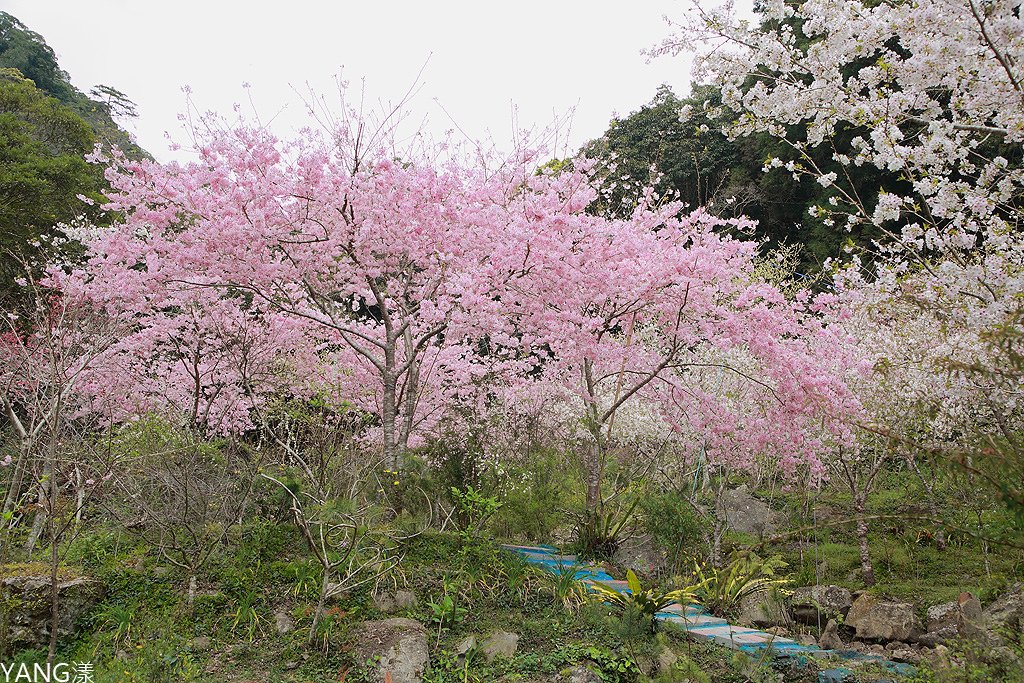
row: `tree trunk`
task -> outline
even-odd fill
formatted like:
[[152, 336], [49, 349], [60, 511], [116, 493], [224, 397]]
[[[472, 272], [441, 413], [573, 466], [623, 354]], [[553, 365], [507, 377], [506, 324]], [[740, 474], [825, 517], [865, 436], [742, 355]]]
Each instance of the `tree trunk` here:
[[49, 644], [47, 662], [52, 665], [55, 657], [58, 633], [59, 619], [59, 592], [58, 587], [59, 565], [59, 560], [57, 539], [51, 533], [51, 550], [50, 557], [51, 565], [50, 569], [51, 591], [51, 606]]
[[384, 460], [393, 470], [397, 471], [399, 463], [396, 436], [396, 398], [397, 384], [393, 372], [392, 361], [386, 368], [383, 378], [382, 418], [383, 440], [383, 452]]
[[197, 591], [197, 576], [194, 570], [190, 574], [188, 585], [187, 604], [190, 612], [192, 611]]
[[22, 442], [18, 458], [15, 464], [10, 487], [6, 495], [2, 512], [6, 513], [14, 510], [20, 496], [21, 488], [31, 449], [31, 441], [27, 440]]
[[586, 509], [588, 513], [598, 513], [602, 502], [601, 489], [601, 472], [602, 450], [599, 439], [595, 439], [588, 451], [585, 464], [586, 473]]
[[330, 572], [325, 568], [323, 581], [317, 605], [314, 612], [313, 619], [310, 629], [307, 644], [311, 647], [315, 642], [318, 628], [323, 616], [324, 612], [330, 584]]
[[33, 524], [23, 548], [27, 555], [31, 555], [44, 529], [48, 516], [46, 510], [42, 508], [37, 511], [33, 521]]
[[[929, 513], [933, 520], [938, 520], [940, 515], [939, 507], [937, 503], [933, 484], [924, 475], [921, 471], [915, 459], [908, 458], [909, 463], [927, 493], [927, 505]], [[935, 533], [934, 539], [939, 550], [946, 550], [947, 542], [945, 531], [942, 526], [938, 526]]]
[[865, 510], [865, 499], [861, 496], [855, 497], [855, 504], [854, 509], [857, 516], [857, 533], [861, 562], [862, 577], [864, 581], [865, 586], [870, 587], [875, 584], [875, 579], [869, 551], [868, 538], [868, 525], [864, 518]]

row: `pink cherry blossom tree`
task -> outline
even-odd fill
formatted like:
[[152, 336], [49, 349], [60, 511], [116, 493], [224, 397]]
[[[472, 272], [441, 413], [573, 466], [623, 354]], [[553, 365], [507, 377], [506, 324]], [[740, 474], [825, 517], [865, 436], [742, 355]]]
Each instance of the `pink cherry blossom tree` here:
[[[836, 439], [850, 438], [838, 416], [858, 408], [829, 353], [841, 347], [818, 343], [827, 334], [810, 310], [806, 292], [793, 301], [755, 274], [756, 244], [722, 236], [723, 228], [736, 227], [737, 221], [723, 221], [700, 211], [680, 218], [678, 205], [642, 206], [626, 221], [578, 213], [570, 220], [554, 218], [547, 193], [524, 193], [525, 215], [548, 227], [544, 231], [521, 229], [522, 238], [529, 246], [525, 280], [513, 282], [502, 301], [525, 346], [531, 347], [543, 376], [573, 396], [591, 443], [583, 460], [587, 479], [587, 509], [593, 513], [602, 506], [601, 481], [609, 443], [614, 437], [614, 416], [628, 402], [638, 399], [651, 402], [677, 430], [695, 430], [704, 436], [713, 455], [739, 466], [749, 466], [756, 454], [774, 458], [787, 472], [804, 463], [820, 475], [816, 434], [823, 418]], [[700, 376], [712, 366], [740, 380], [740, 393], [716, 394]], [[564, 193], [568, 183], [577, 182], [576, 196], [589, 202], [593, 196], [583, 173], [573, 180], [559, 179]], [[727, 350], [745, 354], [749, 368], [725, 356]], [[540, 187], [551, 180], [540, 177], [532, 185]]]
[[[767, 159], [764, 170], [810, 177], [833, 191], [830, 203], [812, 210], [839, 230], [867, 224], [883, 234], [864, 265], [856, 256], [839, 277], [840, 302], [834, 326], [857, 338], [859, 358], [876, 369], [869, 379], [851, 384], [865, 408], [858, 448], [843, 450], [834, 463], [861, 498], [890, 451], [941, 452], [980, 475], [970, 453], [982, 442], [987, 460], [1005, 453], [1024, 421], [1018, 407], [1021, 381], [1016, 349], [1024, 284], [1024, 241], [1021, 237], [1024, 173], [1021, 164], [1024, 135], [1024, 31], [1019, 0], [924, 0], [920, 2], [819, 0], [798, 3], [775, 0], [761, 4], [755, 22], [739, 16], [731, 3], [717, 8], [699, 3], [656, 53], [696, 49], [695, 78], [721, 85], [724, 106], [734, 121], [730, 134], [768, 133], [789, 146], [787, 158]], [[874, 196], [859, 195], [852, 180], [861, 166], [873, 167], [893, 178]], [[811, 150], [830, 150], [839, 171], [820, 169]], [[850, 464], [867, 458], [877, 461], [860, 481]], [[861, 526], [863, 556], [866, 549], [865, 528]], [[1003, 471], [1016, 471], [1003, 459]]]

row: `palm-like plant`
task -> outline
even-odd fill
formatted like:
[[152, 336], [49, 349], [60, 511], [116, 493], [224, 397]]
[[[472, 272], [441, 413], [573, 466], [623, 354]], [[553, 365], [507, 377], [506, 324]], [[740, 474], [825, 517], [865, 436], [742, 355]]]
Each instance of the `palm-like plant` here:
[[608, 584], [596, 581], [592, 582], [594, 598], [610, 606], [620, 613], [649, 619], [652, 630], [656, 626], [655, 615], [675, 603], [683, 605], [692, 604], [696, 598], [694, 591], [689, 587], [669, 591], [665, 591], [655, 586], [644, 587], [636, 575], [632, 570], [627, 570], [627, 581], [628, 591], [620, 591]]
[[558, 564], [558, 571], [552, 572], [541, 570], [540, 574], [555, 600], [561, 603], [566, 610], [573, 613], [577, 612], [587, 601], [587, 584], [576, 576], [584, 567], [577, 562], [570, 565]]
[[720, 570], [697, 564], [694, 573], [695, 582], [685, 590], [691, 590], [702, 604], [715, 614], [722, 615], [734, 612], [744, 598], [763, 594], [773, 590], [783, 589], [789, 582], [789, 578], [778, 573], [788, 565], [777, 554], [764, 560], [751, 551], [735, 553], [729, 563]]

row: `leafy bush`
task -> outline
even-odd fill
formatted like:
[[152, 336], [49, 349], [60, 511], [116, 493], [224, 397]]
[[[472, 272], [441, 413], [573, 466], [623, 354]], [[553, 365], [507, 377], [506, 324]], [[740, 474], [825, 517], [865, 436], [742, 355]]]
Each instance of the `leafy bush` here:
[[587, 584], [576, 576], [583, 566], [577, 562], [570, 565], [559, 565], [557, 572], [542, 571], [543, 582], [550, 591], [553, 598], [571, 613], [576, 613], [587, 601], [588, 593]]
[[614, 507], [594, 511], [588, 510], [578, 515], [576, 521], [576, 549], [581, 558], [603, 560], [611, 559], [620, 545], [625, 529], [633, 521], [633, 517], [641, 499], [637, 497], [626, 508]]
[[622, 615], [639, 618], [649, 625], [652, 633], [658, 625], [654, 615], [675, 603], [688, 604], [694, 601], [694, 591], [689, 588], [667, 591], [663, 591], [654, 586], [644, 588], [633, 570], [627, 570], [628, 591], [620, 591], [602, 582], [593, 582], [595, 598], [609, 605]]
[[729, 563], [724, 567], [717, 569], [696, 564], [694, 575], [695, 580], [688, 589], [694, 593], [699, 602], [717, 615], [734, 615], [744, 598], [764, 594], [771, 590], [781, 588], [789, 583], [789, 579], [776, 573], [788, 566], [778, 554], [764, 559], [749, 551], [739, 551], [734, 553]]
[[495, 497], [489, 497], [468, 484], [463, 490], [452, 486], [450, 492], [455, 509], [456, 520], [464, 541], [469, 541], [477, 536], [485, 523], [503, 504]]
[[679, 492], [670, 491], [647, 494], [643, 499], [641, 506], [644, 528], [654, 541], [668, 553], [669, 568], [678, 571], [683, 564], [689, 565], [693, 555], [705, 545], [704, 527], [687, 498]]

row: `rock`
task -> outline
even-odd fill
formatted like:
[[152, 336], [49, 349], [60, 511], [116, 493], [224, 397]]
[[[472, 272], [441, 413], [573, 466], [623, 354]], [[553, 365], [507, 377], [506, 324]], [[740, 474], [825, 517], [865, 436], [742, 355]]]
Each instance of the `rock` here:
[[737, 532], [754, 534], [760, 536], [774, 531], [776, 527], [776, 514], [766, 504], [750, 494], [748, 487], [744, 484], [737, 488], [724, 491], [722, 495], [719, 512], [723, 515], [727, 527]]
[[809, 634], [797, 634], [793, 639], [802, 645], [807, 646], [817, 646], [817, 639], [813, 635]]
[[625, 538], [615, 552], [612, 558], [612, 562], [619, 566], [633, 568], [638, 571], [642, 570], [647, 573], [653, 573], [664, 568], [667, 562], [665, 553], [659, 548], [653, 538], [646, 534], [639, 533]]
[[658, 673], [663, 674], [667, 674], [671, 672], [672, 668], [679, 659], [678, 655], [669, 647], [662, 647], [658, 655]]
[[839, 586], [828, 585], [803, 587], [795, 589], [789, 599], [790, 609], [794, 619], [799, 622], [812, 625], [816, 625], [828, 620], [846, 616], [852, 604], [852, 597], [850, 591]]
[[[47, 573], [9, 575], [0, 580], [0, 606], [8, 610], [8, 643], [24, 649], [47, 646], [49, 642], [51, 621], [51, 604], [52, 582]], [[102, 584], [90, 578], [81, 576], [73, 578], [59, 578], [57, 583], [58, 601], [58, 615], [57, 633], [60, 638], [74, 635], [81, 618], [92, 610], [106, 593]], [[6, 567], [0, 567], [0, 576], [4, 573]]]
[[846, 647], [838, 634], [838, 624], [834, 619], [829, 619], [819, 638], [819, 646], [824, 649], [835, 650], [842, 650]]
[[1018, 633], [1024, 631], [1024, 584], [1018, 583], [983, 610], [981, 622], [984, 628], [992, 631]]
[[939, 670], [950, 668], [951, 662], [948, 648], [940, 643], [932, 649], [926, 649], [922, 651], [922, 659], [927, 662], [932, 669]]
[[418, 604], [418, 599], [415, 593], [405, 590], [397, 590], [394, 596], [395, 607], [400, 610], [410, 610], [415, 608]]
[[459, 642], [455, 649], [456, 656], [464, 656], [472, 650], [477, 647], [477, 640], [475, 636], [470, 635]]
[[881, 600], [865, 593], [856, 599], [847, 614], [846, 624], [856, 630], [856, 637], [863, 640], [882, 641], [900, 640], [905, 641], [918, 634], [920, 630], [913, 604]]
[[284, 635], [292, 631], [295, 625], [291, 616], [287, 611], [282, 609], [277, 611], [274, 615], [275, 625], [278, 635]]
[[195, 652], [203, 652], [208, 651], [211, 647], [212, 643], [210, 638], [206, 636], [201, 636], [191, 639], [188, 648]]
[[791, 621], [782, 599], [770, 593], [744, 597], [740, 603], [738, 621], [741, 625], [750, 625], [760, 627], [790, 626]]
[[975, 637], [981, 634], [982, 609], [980, 601], [970, 593], [966, 592], [960, 594], [958, 600], [933, 606], [927, 610], [927, 633], [940, 642], [963, 636], [968, 637]]
[[481, 650], [488, 662], [492, 662], [497, 656], [506, 657], [513, 657], [518, 649], [519, 634], [498, 630], [491, 633], [481, 646]]
[[892, 660], [905, 663], [916, 664], [922, 660], [922, 656], [916, 651], [908, 647], [904, 647], [893, 650], [889, 655]]
[[558, 680], [563, 683], [602, 683], [602, 679], [593, 671], [586, 667], [577, 665], [570, 668], [565, 671], [560, 675]]
[[396, 610], [396, 604], [393, 596], [389, 593], [382, 593], [372, 595], [372, 601], [375, 609], [385, 614], [393, 614]]
[[376, 661], [368, 679], [372, 683], [385, 683], [385, 674], [390, 674], [390, 683], [422, 683], [424, 673], [429, 669], [429, 654], [427, 633], [421, 623], [406, 618], [393, 618], [384, 620], [364, 622], [357, 627], [358, 636], [354, 648], [357, 661]]
[[393, 593], [383, 593], [372, 596], [373, 602], [376, 609], [386, 614], [391, 614], [412, 609], [416, 607], [418, 603], [416, 595], [410, 591], [400, 590]]

